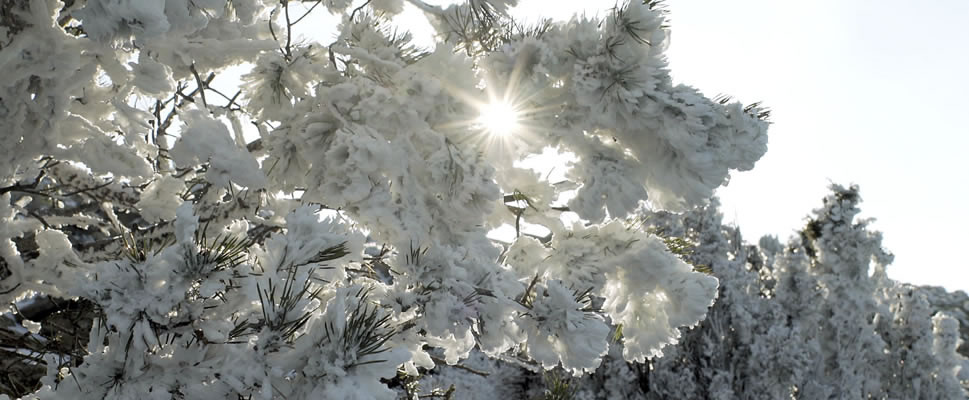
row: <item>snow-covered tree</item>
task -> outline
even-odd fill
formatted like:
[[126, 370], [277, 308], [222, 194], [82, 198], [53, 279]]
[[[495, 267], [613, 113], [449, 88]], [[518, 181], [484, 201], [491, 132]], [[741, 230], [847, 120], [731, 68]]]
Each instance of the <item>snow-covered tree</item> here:
[[[870, 229], [868, 220], [858, 219], [860, 196], [856, 187], [835, 186], [806, 224], [785, 246], [770, 236], [762, 238], [757, 246], [744, 243], [737, 227], [724, 225], [715, 200], [709, 205], [680, 215], [663, 212], [646, 213], [642, 228], [665, 238], [672, 250], [698, 269], [709, 272], [720, 280], [719, 297], [702, 323], [686, 331], [678, 344], [664, 348], [664, 355], [645, 364], [629, 363], [622, 358], [622, 336], [616, 334], [599, 370], [587, 377], [563, 379], [521, 368], [512, 362], [483, 361], [481, 355], [469, 358], [463, 368], [443, 367], [430, 373], [426, 383], [441, 388], [454, 383], [457, 393], [477, 392], [481, 379], [497, 382], [496, 391], [475, 398], [533, 398], [545, 392], [546, 398], [591, 399], [834, 399], [964, 399], [969, 397], [969, 360], [955, 351], [960, 343], [958, 309], [951, 306], [966, 298], [962, 291], [951, 295], [892, 281], [883, 274], [892, 257], [881, 247], [881, 235]], [[564, 386], [569, 396], [555, 397], [550, 394]], [[950, 307], [935, 307], [946, 302]]]
[[[635, 383], [619, 386], [597, 377], [574, 382], [583, 398], [598, 399], [614, 398], [669, 399], [692, 398], [723, 399], [861, 399], [963, 399], [969, 397], [969, 361], [955, 350], [959, 345], [959, 321], [932, 307], [920, 288], [887, 279], [884, 271], [893, 258], [881, 247], [881, 234], [868, 228], [869, 220], [858, 219], [859, 188], [833, 185], [821, 208], [814, 211], [805, 227], [784, 246], [772, 237], [762, 238], [758, 247], [744, 244], [737, 228], [723, 225], [715, 203], [682, 215], [664, 213], [648, 214], [646, 228], [677, 242], [684, 258], [694, 265], [705, 267], [720, 280], [719, 297], [704, 321], [684, 334], [680, 343], [664, 350], [664, 357], [651, 360], [648, 367], [629, 365], [622, 359], [608, 358], [603, 369], [619, 370], [627, 366], [636, 372]], [[641, 389], [632, 395], [617, 395], [631, 386]]]
[[[969, 358], [969, 296], [965, 291], [961, 291], [948, 292], [944, 287], [928, 286], [922, 286], [918, 288], [926, 297], [930, 304], [932, 309], [941, 311], [955, 319], [959, 322], [959, 332], [958, 336], [963, 339], [958, 347], [959, 353]], [[969, 368], [964, 372], [969, 374]]]
[[[621, 358], [640, 364], [680, 340], [680, 328], [699, 323], [718, 294], [718, 281], [672, 254], [663, 238], [642, 230], [630, 216], [645, 203], [674, 213], [704, 203], [733, 170], [747, 170], [766, 152], [765, 110], [705, 97], [693, 88], [672, 83], [663, 53], [668, 39], [663, 13], [651, 1], [620, 4], [601, 20], [583, 17], [525, 27], [507, 17], [514, 0], [472, 0], [442, 7], [419, 0], [317, 1], [215, 0], [7, 0], [0, 7], [0, 297], [21, 347], [4, 349], [4, 357], [47, 372], [40, 382], [3, 382], [11, 392], [42, 399], [169, 398], [181, 399], [302, 398], [392, 399], [421, 372], [465, 359], [471, 351], [576, 375], [595, 371], [621, 329]], [[392, 20], [407, 5], [422, 10], [439, 40], [433, 48], [417, 48]], [[549, 148], [568, 156], [564, 182], [555, 182], [519, 163]], [[77, 335], [43, 335], [51, 323], [30, 309], [66, 310], [76, 308]], [[334, 40], [323, 44], [298, 37], [297, 27], [325, 23], [329, 14], [338, 16]], [[480, 118], [490, 108], [511, 109], [500, 127]], [[231, 92], [221, 85], [241, 70], [242, 82]], [[509, 240], [491, 234], [506, 226], [514, 231]]]

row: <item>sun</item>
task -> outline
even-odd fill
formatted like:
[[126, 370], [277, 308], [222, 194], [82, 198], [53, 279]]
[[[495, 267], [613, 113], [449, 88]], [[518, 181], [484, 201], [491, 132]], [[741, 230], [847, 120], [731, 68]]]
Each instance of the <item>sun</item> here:
[[512, 134], [520, 128], [519, 119], [519, 113], [511, 103], [499, 100], [483, 105], [480, 109], [480, 115], [476, 121], [481, 127], [491, 135], [500, 136], [504, 136]]

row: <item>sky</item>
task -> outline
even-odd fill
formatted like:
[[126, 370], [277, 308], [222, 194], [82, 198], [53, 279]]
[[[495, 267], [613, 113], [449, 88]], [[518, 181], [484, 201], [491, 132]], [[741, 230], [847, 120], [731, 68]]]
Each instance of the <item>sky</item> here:
[[888, 275], [897, 280], [969, 291], [969, 260], [958, 251], [969, 240], [969, 219], [964, 204], [969, 198], [969, 169], [966, 165], [969, 142], [969, 74], [969, 2], [963, 0], [914, 2], [890, 1], [838, 1], [786, 2], [763, 0], [701, 1], [671, 0], [669, 4], [673, 32], [669, 55], [674, 80], [695, 86], [707, 94], [728, 93], [745, 102], [762, 101], [773, 110], [767, 155], [749, 172], [735, 173], [729, 185], [719, 191], [726, 220], [735, 222], [749, 241], [770, 233], [785, 239], [802, 224], [809, 210], [818, 207], [829, 183], [860, 184], [862, 216], [876, 218], [872, 227], [883, 232], [884, 246], [896, 256]]
[[[762, 235], [773, 234], [783, 241], [804, 225], [811, 210], [819, 207], [830, 183], [859, 184], [863, 201], [861, 218], [874, 218], [871, 228], [884, 232], [883, 245], [896, 256], [888, 274], [895, 280], [969, 291], [969, 258], [958, 255], [960, 247], [969, 243], [969, 216], [962, 204], [969, 199], [969, 167], [965, 166], [969, 147], [969, 27], [969, 1], [829, 0], [802, 2], [767, 0], [666, 0], [671, 36], [668, 54], [673, 80], [696, 87], [710, 97], [725, 93], [744, 103], [759, 101], [772, 110], [768, 152], [751, 171], [733, 173], [729, 185], [718, 190], [725, 221], [738, 225], [747, 241], [756, 242]], [[577, 11], [600, 16], [616, 4], [615, 0], [522, 0], [513, 14], [528, 21], [543, 17], [565, 20]], [[410, 23], [424, 18], [411, 6], [402, 18], [419, 39], [430, 35], [427, 23]], [[436, 5], [448, 1], [427, 1]]]
[[[895, 280], [969, 291], [969, 258], [959, 255], [961, 246], [969, 244], [969, 217], [963, 205], [969, 198], [969, 155], [969, 95], [969, 1], [826, 0], [807, 2], [767, 0], [666, 0], [672, 35], [668, 53], [673, 80], [696, 87], [710, 97], [725, 93], [745, 103], [760, 101], [772, 110], [768, 152], [751, 171], [733, 173], [729, 185], [718, 190], [725, 221], [738, 225], [747, 241], [756, 242], [762, 235], [773, 234], [783, 241], [804, 225], [811, 210], [819, 207], [830, 183], [860, 185], [862, 218], [876, 218], [871, 227], [884, 233], [883, 245], [896, 256], [888, 274]], [[523, 0], [518, 15], [567, 18], [571, 10], [583, 8], [592, 15], [614, 6], [614, 1], [556, 1], [557, 8], [542, 0]]]

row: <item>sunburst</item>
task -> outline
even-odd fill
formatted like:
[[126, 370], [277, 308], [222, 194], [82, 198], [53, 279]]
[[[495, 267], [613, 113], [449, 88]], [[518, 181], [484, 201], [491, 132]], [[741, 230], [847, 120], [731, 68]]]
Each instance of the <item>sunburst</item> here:
[[436, 128], [461, 132], [451, 137], [459, 142], [470, 144], [495, 163], [513, 162], [542, 148], [542, 135], [547, 127], [549, 118], [554, 118], [561, 108], [561, 103], [543, 104], [549, 94], [548, 90], [557, 91], [561, 89], [551, 85], [540, 87], [523, 84], [526, 57], [519, 57], [509, 74], [492, 74], [484, 71], [481, 83], [472, 91], [458, 89], [445, 83], [446, 90], [469, 106], [470, 118], [437, 125]]
[[499, 136], [514, 135], [521, 127], [519, 120], [521, 116], [519, 112], [512, 103], [501, 100], [496, 101], [484, 104], [480, 107], [480, 113], [477, 122], [488, 134]]

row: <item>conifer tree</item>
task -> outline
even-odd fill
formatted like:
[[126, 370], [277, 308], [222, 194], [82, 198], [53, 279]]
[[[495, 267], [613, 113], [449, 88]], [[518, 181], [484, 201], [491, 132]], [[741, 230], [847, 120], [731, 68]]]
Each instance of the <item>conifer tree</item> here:
[[[625, 368], [636, 372], [635, 385], [617, 385], [597, 373], [590, 378], [573, 382], [582, 398], [678, 399], [683, 398], [732, 399], [859, 399], [961, 399], [969, 396], [969, 361], [959, 353], [959, 322], [944, 311], [932, 308], [922, 288], [890, 280], [885, 273], [893, 258], [881, 245], [881, 233], [869, 229], [870, 220], [858, 219], [860, 196], [858, 188], [833, 185], [821, 208], [814, 210], [806, 225], [783, 246], [773, 237], [762, 238], [757, 247], [744, 243], [736, 227], [723, 225], [716, 203], [680, 215], [665, 213], [647, 214], [645, 228], [678, 243], [681, 256], [697, 268], [708, 270], [720, 280], [719, 297], [703, 322], [685, 332], [679, 344], [664, 349], [664, 356], [650, 361], [648, 366], [636, 366], [614, 357], [606, 359], [603, 369], [615, 371]], [[631, 387], [640, 389], [632, 394], [618, 395]]]
[[[654, 2], [624, 1], [601, 19], [583, 17], [525, 27], [507, 17], [514, 0], [471, 0], [443, 7], [418, 0], [281, 0], [10, 0], [0, 6], [0, 300], [13, 322], [3, 358], [45, 372], [39, 380], [7, 378], [2, 389], [8, 394], [47, 399], [153, 398], [193, 399], [304, 398], [392, 399], [424, 372], [468, 358], [471, 351], [573, 376], [597, 370], [615, 332], [621, 329], [623, 359], [640, 364], [679, 340], [681, 327], [697, 325], [717, 296], [717, 278], [696, 270], [671, 252], [663, 238], [639, 229], [630, 217], [642, 204], [678, 213], [705, 202], [733, 170], [749, 170], [766, 150], [766, 111], [757, 106], [707, 98], [691, 87], [672, 83], [663, 53], [668, 36], [664, 13]], [[407, 5], [419, 8], [436, 30], [436, 47], [419, 49], [391, 20]], [[565, 182], [556, 182], [516, 163], [551, 147], [570, 156]], [[326, 43], [300, 40], [296, 28], [320, 22], [324, 13], [338, 16], [335, 39]], [[479, 116], [495, 105], [515, 111], [516, 125], [494, 128]], [[56, 316], [74, 321], [75, 335], [51, 334]], [[504, 225], [516, 227], [509, 244], [488, 235]], [[243, 83], [229, 92], [222, 84], [241, 69]], [[522, 230], [537, 225], [550, 232], [538, 239]], [[579, 223], [562, 222], [563, 211], [573, 212]]]

